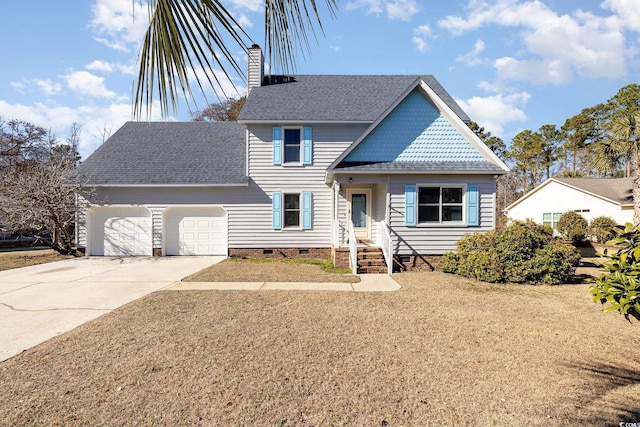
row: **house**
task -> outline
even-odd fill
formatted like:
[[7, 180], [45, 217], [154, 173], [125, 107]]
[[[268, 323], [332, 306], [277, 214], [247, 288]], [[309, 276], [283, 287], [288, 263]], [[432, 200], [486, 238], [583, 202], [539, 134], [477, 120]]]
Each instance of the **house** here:
[[200, 254], [333, 257], [337, 265], [356, 265], [356, 255], [364, 245], [382, 250], [386, 270], [412, 267], [455, 248], [455, 244], [465, 233], [494, 229], [496, 178], [509, 169], [466, 125], [470, 120], [433, 76], [329, 75], [263, 76], [263, 54], [258, 46], [249, 49], [248, 96], [237, 123], [134, 123], [127, 123], [89, 157], [80, 168], [96, 188], [91, 207], [78, 216], [78, 244], [89, 255], [196, 255]]
[[634, 208], [632, 190], [632, 178], [550, 178], [504, 209], [504, 213], [512, 220], [520, 220], [531, 219], [535, 222], [551, 226], [555, 231], [558, 220], [563, 213], [569, 211], [574, 211], [579, 213], [588, 221], [600, 216], [607, 216], [615, 220], [618, 224], [633, 223]]

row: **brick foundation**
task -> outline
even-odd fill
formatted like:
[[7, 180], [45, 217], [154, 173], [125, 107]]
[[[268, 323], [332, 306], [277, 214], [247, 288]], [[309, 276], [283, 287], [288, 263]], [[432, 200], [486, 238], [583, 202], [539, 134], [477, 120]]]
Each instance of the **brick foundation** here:
[[350, 268], [349, 248], [332, 248], [332, 260], [335, 267], [340, 268]]
[[158, 257], [163, 256], [162, 252], [162, 248], [153, 248], [153, 256]]
[[439, 269], [440, 263], [443, 255], [394, 255], [394, 272], [425, 271], [433, 271]]
[[[394, 264], [393, 271], [396, 273], [400, 272], [419, 271], [431, 271], [438, 270], [443, 255], [394, 255]], [[350, 268], [349, 248], [334, 248], [332, 251], [332, 259], [335, 267], [346, 268]]]
[[229, 248], [229, 257], [255, 257], [260, 258], [264, 257], [269, 258], [304, 258], [321, 259], [325, 260], [331, 257], [331, 248]]

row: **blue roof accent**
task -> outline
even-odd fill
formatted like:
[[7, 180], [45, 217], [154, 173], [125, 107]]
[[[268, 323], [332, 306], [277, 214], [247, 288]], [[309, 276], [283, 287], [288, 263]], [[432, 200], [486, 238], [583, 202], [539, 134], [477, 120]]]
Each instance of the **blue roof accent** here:
[[451, 162], [486, 161], [484, 157], [421, 93], [416, 90], [411, 93], [342, 161], [344, 162]]

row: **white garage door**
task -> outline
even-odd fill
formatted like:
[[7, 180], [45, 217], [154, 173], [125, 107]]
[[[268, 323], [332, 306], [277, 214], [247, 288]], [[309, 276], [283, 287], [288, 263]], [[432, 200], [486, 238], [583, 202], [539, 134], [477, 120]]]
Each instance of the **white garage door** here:
[[145, 207], [103, 207], [93, 209], [90, 214], [90, 234], [89, 238], [91, 245], [89, 249], [90, 255], [107, 256], [152, 256], [152, 227], [151, 212]]
[[166, 255], [227, 255], [227, 213], [222, 207], [174, 207], [166, 209], [165, 214], [164, 228]]

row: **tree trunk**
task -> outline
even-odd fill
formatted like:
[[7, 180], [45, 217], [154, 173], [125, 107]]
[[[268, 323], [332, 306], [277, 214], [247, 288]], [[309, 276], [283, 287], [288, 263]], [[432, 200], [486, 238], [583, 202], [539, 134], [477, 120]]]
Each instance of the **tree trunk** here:
[[640, 153], [633, 156], [633, 166], [635, 173], [635, 177], [633, 180], [633, 190], [634, 212], [634, 225], [640, 224]]

